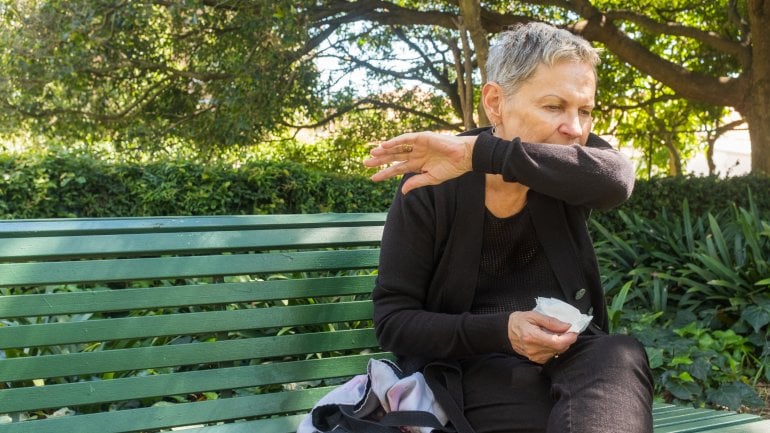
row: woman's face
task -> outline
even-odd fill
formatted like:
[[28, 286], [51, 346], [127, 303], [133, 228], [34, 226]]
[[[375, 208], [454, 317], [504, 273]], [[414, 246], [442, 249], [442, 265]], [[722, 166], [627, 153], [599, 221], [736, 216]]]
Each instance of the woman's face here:
[[564, 61], [551, 66], [541, 64], [530, 79], [523, 83], [514, 94], [506, 97], [497, 83], [489, 83], [497, 88], [488, 91], [501, 93], [490, 108], [494, 111], [497, 104], [497, 119], [490, 115], [490, 120], [497, 124], [496, 136], [509, 140], [519, 136], [522, 141], [538, 143], [573, 144], [585, 145], [592, 126], [591, 113], [594, 107], [596, 84], [595, 74], [591, 65], [583, 62]]

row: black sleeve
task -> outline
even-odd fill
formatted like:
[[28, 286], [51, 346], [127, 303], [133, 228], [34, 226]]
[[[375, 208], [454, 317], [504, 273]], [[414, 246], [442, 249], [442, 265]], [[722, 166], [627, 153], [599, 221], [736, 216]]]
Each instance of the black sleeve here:
[[[481, 315], [467, 313], [449, 314], [441, 311], [437, 304], [449, 284], [436, 284], [436, 269], [444, 253], [442, 246], [446, 240], [442, 236], [444, 220], [436, 217], [436, 210], [431, 187], [415, 189], [406, 195], [397, 193], [389, 212], [382, 240], [379, 273], [373, 294], [375, 327], [378, 339], [382, 347], [400, 356], [416, 357], [428, 359], [454, 359], [467, 355], [494, 352], [513, 352], [507, 337], [508, 313]], [[449, 251], [445, 254], [463, 254], [459, 251]], [[474, 290], [473, 287], [462, 288], [458, 290]]]
[[521, 183], [540, 193], [562, 200], [569, 204], [598, 209], [607, 209], [618, 205], [628, 199], [634, 186], [634, 170], [627, 158], [612, 148], [610, 144], [594, 134], [590, 134], [587, 146], [532, 143], [523, 142], [517, 138], [511, 141], [504, 140], [493, 136], [486, 130], [479, 134], [473, 153], [473, 170], [493, 174], [501, 174], [506, 181]]

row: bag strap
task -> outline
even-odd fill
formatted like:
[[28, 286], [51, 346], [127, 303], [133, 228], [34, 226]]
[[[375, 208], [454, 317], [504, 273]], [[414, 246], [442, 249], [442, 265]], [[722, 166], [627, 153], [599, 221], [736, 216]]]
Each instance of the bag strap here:
[[455, 429], [443, 425], [434, 414], [424, 411], [395, 411], [388, 413], [379, 421], [381, 424], [398, 428], [402, 426], [421, 427], [427, 427], [432, 428], [434, 432], [439, 432], [454, 433]]
[[[378, 421], [358, 417], [355, 412], [355, 406], [339, 404], [328, 407], [330, 410], [324, 414], [325, 425], [330, 427], [334, 431], [340, 431], [351, 433], [402, 433], [401, 426], [422, 427], [428, 427], [438, 432], [455, 433], [454, 429], [445, 427], [433, 414], [423, 411], [394, 411], [386, 414]], [[338, 409], [333, 411], [332, 407]]]
[[447, 415], [449, 420], [457, 433], [474, 433], [474, 430], [466, 418], [463, 411], [462, 374], [458, 366], [446, 362], [434, 361], [425, 366], [423, 373], [427, 384], [434, 394], [436, 400]]

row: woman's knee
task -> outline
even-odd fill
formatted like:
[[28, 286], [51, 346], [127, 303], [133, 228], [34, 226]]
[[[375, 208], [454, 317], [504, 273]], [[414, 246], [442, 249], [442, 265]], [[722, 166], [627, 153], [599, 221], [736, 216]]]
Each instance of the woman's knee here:
[[593, 354], [594, 366], [599, 369], [611, 369], [615, 371], [624, 371], [644, 382], [651, 388], [652, 384], [652, 376], [647, 355], [644, 347], [639, 341], [632, 337], [623, 335], [611, 335], [600, 338], [596, 347], [593, 348]]
[[598, 352], [605, 355], [613, 365], [633, 367], [636, 366], [648, 366], [648, 360], [646, 352], [643, 346], [639, 341], [632, 337], [624, 335], [612, 335], [602, 338], [601, 348]]

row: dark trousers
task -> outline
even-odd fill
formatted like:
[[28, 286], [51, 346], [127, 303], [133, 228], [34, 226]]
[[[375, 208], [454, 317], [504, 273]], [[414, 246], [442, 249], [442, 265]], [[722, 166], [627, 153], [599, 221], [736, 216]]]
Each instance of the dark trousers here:
[[543, 365], [533, 363], [521, 357], [505, 354], [490, 354], [462, 360], [464, 412], [476, 433], [505, 432], [592, 433], [652, 433], [652, 415], [651, 411], [653, 384], [646, 354], [640, 343], [631, 337], [618, 335], [581, 335], [573, 346], [565, 353]]

